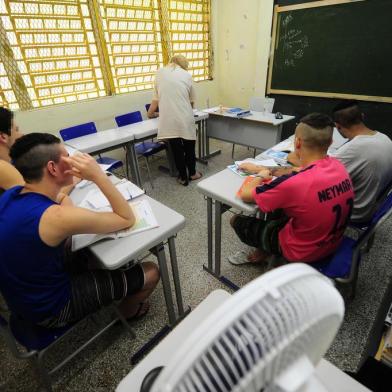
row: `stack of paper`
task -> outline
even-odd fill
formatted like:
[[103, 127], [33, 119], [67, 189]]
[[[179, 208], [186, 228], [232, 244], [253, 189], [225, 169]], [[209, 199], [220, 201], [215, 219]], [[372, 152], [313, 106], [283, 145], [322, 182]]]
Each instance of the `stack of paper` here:
[[236, 174], [242, 177], [245, 177], [251, 174], [240, 169], [239, 168], [241, 164], [246, 163], [250, 163], [254, 164], [258, 166], [271, 167], [275, 167], [279, 165], [272, 159], [261, 160], [257, 160], [252, 158], [248, 158], [248, 159], [241, 161], [237, 161], [232, 165], [226, 166]]
[[[109, 201], [99, 189], [92, 189], [86, 196], [84, 200], [81, 204], [85, 204], [85, 203], [89, 204], [92, 208], [98, 210], [102, 208], [106, 207], [110, 205]], [[139, 196], [144, 195], [144, 190], [138, 187], [134, 184], [125, 180], [118, 183], [116, 187], [126, 200], [132, 200]]]
[[[159, 227], [158, 223], [154, 215], [148, 200], [143, 199], [129, 203], [135, 216], [135, 222], [132, 227], [120, 231], [107, 234], [80, 234], [72, 236], [72, 251], [76, 251], [92, 244], [105, 238], [112, 239], [116, 239], [124, 237], [144, 231]], [[98, 211], [105, 212], [112, 211], [111, 207], [104, 207]]]

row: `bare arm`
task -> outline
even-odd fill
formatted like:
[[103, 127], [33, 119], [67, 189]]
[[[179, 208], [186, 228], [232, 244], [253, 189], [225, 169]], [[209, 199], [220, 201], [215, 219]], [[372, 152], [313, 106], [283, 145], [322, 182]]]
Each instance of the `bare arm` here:
[[159, 113], [157, 112], [159, 101], [157, 100], [152, 100], [152, 101], [148, 110], [147, 114], [148, 118], [154, 118], [159, 117]]
[[92, 157], [86, 154], [81, 154], [63, 159], [72, 165], [71, 171], [73, 175], [81, 177], [94, 182], [98, 186], [109, 202], [112, 208], [113, 212], [96, 212], [81, 208], [74, 207], [62, 202], [62, 204], [49, 207], [42, 216], [39, 227], [39, 231], [41, 239], [50, 246], [55, 246], [68, 237], [74, 234], [91, 233], [107, 233], [123, 229], [132, 226], [135, 221], [134, 213], [127, 202], [98, 165]]
[[261, 185], [262, 181], [264, 180], [271, 179], [271, 173], [269, 169], [263, 169], [257, 173], [259, 177], [255, 177], [252, 181], [248, 182], [243, 188], [241, 194], [241, 199], [245, 202], [249, 203], [253, 203], [254, 202], [253, 191], [257, 186]]
[[0, 189], [2, 189], [6, 190], [15, 186], [20, 185], [24, 185], [24, 179], [15, 167], [9, 163], [4, 161], [0, 161]]

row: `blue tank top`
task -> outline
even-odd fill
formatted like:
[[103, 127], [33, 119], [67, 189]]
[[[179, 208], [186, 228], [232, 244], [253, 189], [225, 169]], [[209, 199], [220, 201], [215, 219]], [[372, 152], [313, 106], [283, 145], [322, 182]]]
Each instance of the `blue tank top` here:
[[68, 274], [64, 271], [64, 242], [55, 247], [47, 246], [39, 237], [39, 222], [46, 209], [56, 203], [44, 195], [36, 193], [27, 193], [21, 194], [22, 186], [16, 186], [4, 192], [0, 198], [0, 291], [4, 297], [11, 311], [26, 319], [37, 323], [57, 315], [62, 309], [70, 298], [70, 282]]

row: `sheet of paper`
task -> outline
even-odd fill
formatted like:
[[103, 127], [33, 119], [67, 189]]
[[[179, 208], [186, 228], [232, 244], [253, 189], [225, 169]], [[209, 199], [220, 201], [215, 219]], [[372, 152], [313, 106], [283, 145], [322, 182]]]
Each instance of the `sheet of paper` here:
[[74, 155], [75, 153], [79, 152], [78, 150], [66, 144], [64, 144], [64, 146], [70, 156]]
[[249, 158], [241, 161], [235, 161], [235, 163], [238, 167], [239, 166], [244, 163], [252, 163], [259, 166], [271, 167], [275, 167], [279, 165], [272, 159], [258, 160], [253, 158]]
[[[143, 190], [132, 183], [126, 180], [119, 182], [116, 187], [126, 200], [131, 200], [145, 193]], [[98, 189], [92, 189], [86, 196], [84, 200], [89, 204], [95, 209], [100, 209], [109, 206], [109, 202], [102, 192]]]
[[[90, 245], [103, 239], [114, 239], [121, 238], [144, 231], [159, 227], [159, 225], [148, 201], [149, 200], [142, 200], [138, 201], [134, 201], [129, 203], [135, 215], [136, 220], [134, 225], [130, 228], [116, 232], [107, 234], [80, 234], [72, 236], [72, 251], [76, 251]], [[105, 207], [99, 210], [101, 212], [108, 212], [113, 210], [109, 207]], [[82, 202], [79, 206], [86, 208], [91, 209], [88, 204]]]
[[239, 166], [244, 163], [251, 163], [260, 166], [271, 167], [275, 167], [279, 165], [272, 159], [258, 160], [257, 160], [253, 158], [249, 158], [242, 161], [237, 161], [232, 165], [227, 166], [228, 168], [236, 174], [242, 177], [246, 177], [250, 174], [239, 169]]

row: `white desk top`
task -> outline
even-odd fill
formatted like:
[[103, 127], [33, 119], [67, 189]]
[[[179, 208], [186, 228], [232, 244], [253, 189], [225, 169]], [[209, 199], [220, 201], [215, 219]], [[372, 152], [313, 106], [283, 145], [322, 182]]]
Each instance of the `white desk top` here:
[[[139, 392], [144, 378], [150, 370], [159, 366], [165, 366], [173, 354], [173, 350], [186, 339], [193, 330], [198, 325], [231, 296], [229, 293], [223, 290], [216, 290], [211, 293], [168, 335], [121, 381], [116, 390], [118, 392], [128, 392], [130, 391]], [[316, 377], [326, 386], [328, 391], [351, 392], [370, 392], [369, 390], [327, 361], [322, 359], [316, 368]]]
[[[293, 120], [296, 116], [283, 115], [283, 119], [276, 119], [274, 113], [263, 112], [251, 111], [251, 115], [239, 118], [239, 119], [243, 120], [255, 121], [265, 123], [271, 124], [275, 126], [278, 126], [289, 121]], [[238, 119], [235, 115], [231, 115], [226, 113], [220, 113], [219, 107], [204, 109], [204, 112], [213, 115], [221, 116], [231, 118]]]
[[[344, 138], [339, 132], [336, 128], [334, 128], [333, 135], [333, 141], [331, 145], [328, 150], [328, 153], [331, 154], [335, 153], [338, 149], [340, 147], [348, 141], [348, 139]], [[290, 137], [282, 141], [276, 145], [270, 148], [273, 150], [278, 151], [282, 151], [287, 150], [294, 151], [294, 135], [291, 135]], [[256, 159], [261, 159], [270, 158], [263, 152], [257, 156], [256, 155]]]
[[[111, 239], [106, 239], [96, 243], [92, 244], [89, 248], [95, 255], [106, 269], [114, 270], [119, 268], [168, 238], [174, 235], [185, 226], [185, 218], [175, 211], [146, 195], [143, 195], [134, 200], [147, 199], [158, 222], [160, 227], [138, 233], [133, 234], [129, 236], [115, 240]], [[77, 205], [82, 201], [84, 197], [95, 185], [90, 185], [80, 189], [77, 188], [72, 191], [71, 196], [73, 202]], [[110, 178], [115, 180], [115, 175]]]
[[92, 153], [119, 145], [126, 143], [130, 141], [134, 140], [134, 135], [121, 128], [116, 128], [108, 130], [91, 134], [66, 141], [65, 144], [81, 152], [88, 153]]
[[[87, 153], [92, 153], [126, 143], [131, 141], [155, 136], [158, 132], [158, 118], [153, 118], [125, 126], [99, 132], [66, 141], [65, 144], [79, 151]], [[194, 118], [196, 122], [207, 119], [209, 114], [195, 110], [194, 114], [198, 116]]]
[[244, 203], [241, 199], [237, 198], [236, 193], [241, 186], [245, 178], [239, 176], [227, 168], [201, 181], [196, 185], [199, 192], [206, 196], [224, 203], [241, 211], [254, 215], [258, 209], [255, 204]]

